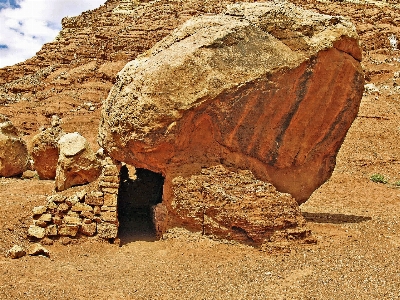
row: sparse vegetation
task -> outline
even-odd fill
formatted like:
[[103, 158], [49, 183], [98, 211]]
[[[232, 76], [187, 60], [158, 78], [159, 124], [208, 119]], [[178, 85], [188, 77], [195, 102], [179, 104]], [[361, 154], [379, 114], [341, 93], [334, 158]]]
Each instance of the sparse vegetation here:
[[372, 175], [371, 174], [370, 180], [376, 183], [380, 183], [387, 184], [388, 182], [388, 181], [384, 176], [384, 175], [377, 173]]
[[394, 185], [394, 186], [399, 187], [400, 187], [400, 180], [399, 180], [395, 182]]

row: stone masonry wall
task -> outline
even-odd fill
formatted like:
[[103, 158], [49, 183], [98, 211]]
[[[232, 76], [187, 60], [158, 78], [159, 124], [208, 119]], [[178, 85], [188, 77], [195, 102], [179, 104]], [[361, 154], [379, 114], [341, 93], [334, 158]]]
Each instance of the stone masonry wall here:
[[117, 237], [119, 222], [118, 224], [117, 205], [118, 191], [120, 178], [119, 177], [120, 165], [108, 157], [103, 160], [102, 173], [98, 181], [90, 185], [85, 186], [83, 189], [68, 196], [64, 193], [57, 193], [48, 197], [45, 205], [33, 208], [33, 223], [28, 230], [28, 236], [32, 238], [41, 239], [47, 237], [53, 239], [66, 236], [68, 237], [95, 236], [106, 239], [112, 239]]

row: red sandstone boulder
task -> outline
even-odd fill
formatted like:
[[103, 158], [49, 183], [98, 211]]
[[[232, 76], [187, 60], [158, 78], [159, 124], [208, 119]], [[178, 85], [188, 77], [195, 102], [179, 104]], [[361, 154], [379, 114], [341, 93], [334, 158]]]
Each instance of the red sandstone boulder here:
[[[132, 165], [161, 173], [165, 176], [165, 191], [173, 190], [173, 179], [178, 176], [185, 177], [200, 173], [201, 168], [221, 164], [234, 169], [248, 169], [259, 179], [270, 182], [281, 192], [290, 193], [300, 203], [306, 201], [313, 191], [330, 177], [335, 165], [336, 155], [345, 136], [357, 113], [363, 90], [363, 72], [360, 64], [361, 54], [354, 26], [347, 19], [337, 16], [329, 16], [303, 10], [289, 3], [264, 2], [232, 5], [221, 15], [196, 17], [188, 21], [148, 51], [127, 65], [118, 75], [117, 81], [104, 104], [99, 135], [100, 144], [114, 158]], [[174, 192], [164, 194], [164, 203], [172, 204]]]
[[40, 179], [54, 179], [56, 175], [57, 164], [59, 156], [58, 142], [62, 135], [65, 134], [62, 130], [60, 126], [60, 119], [53, 115], [52, 126], [42, 131], [33, 138], [31, 142], [31, 155], [34, 162], [33, 167], [37, 172]]
[[0, 176], [9, 177], [21, 174], [28, 169], [29, 158], [26, 143], [21, 137], [17, 129], [11, 122], [8, 118], [3, 115], [0, 115]]

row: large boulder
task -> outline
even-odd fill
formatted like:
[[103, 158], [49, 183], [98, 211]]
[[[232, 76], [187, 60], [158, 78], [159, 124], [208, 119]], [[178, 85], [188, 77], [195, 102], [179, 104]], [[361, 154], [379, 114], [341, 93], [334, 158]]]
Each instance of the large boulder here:
[[31, 142], [31, 155], [34, 162], [33, 167], [37, 172], [40, 179], [54, 179], [56, 175], [56, 172], [59, 155], [59, 151], [58, 142], [62, 135], [65, 134], [61, 128], [61, 124], [60, 120], [57, 116], [53, 116], [52, 120], [51, 127], [48, 128], [42, 131], [33, 138]]
[[25, 142], [21, 137], [17, 129], [6, 116], [0, 114], [0, 176], [9, 177], [22, 174], [23, 172], [27, 170], [29, 161], [27, 146]]
[[[339, 16], [330, 16], [304, 10], [286, 2], [261, 2], [229, 5], [224, 14], [192, 18], [148, 51], [126, 65], [118, 75], [117, 81], [104, 104], [99, 134], [100, 145], [115, 159], [165, 175], [165, 190], [173, 189], [172, 182], [175, 177], [197, 175], [202, 168], [222, 164], [233, 169], [248, 169], [259, 179], [270, 182], [281, 192], [288, 192], [300, 203], [306, 201], [313, 191], [329, 178], [334, 168], [337, 153], [349, 128], [357, 114], [363, 91], [363, 72], [360, 64], [361, 53], [355, 28], [347, 19]], [[163, 196], [166, 203], [172, 203], [173, 192]]]
[[101, 165], [86, 139], [78, 133], [69, 133], [62, 136], [58, 142], [60, 151], [56, 172], [55, 184], [57, 191], [62, 191], [74, 186], [89, 183], [96, 180], [101, 175]]

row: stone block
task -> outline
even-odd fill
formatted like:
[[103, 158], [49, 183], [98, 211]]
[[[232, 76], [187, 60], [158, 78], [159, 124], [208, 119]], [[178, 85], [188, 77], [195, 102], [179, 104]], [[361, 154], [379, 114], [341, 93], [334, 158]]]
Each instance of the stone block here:
[[89, 211], [89, 212], [93, 211], [93, 207], [84, 203], [79, 202], [75, 204], [74, 204], [71, 209], [72, 211], [76, 212]]
[[46, 212], [47, 208], [46, 206], [36, 206], [38, 207], [34, 207], [32, 211], [33, 215], [40, 215]]
[[86, 211], [82, 211], [80, 215], [82, 217], [86, 219], [88, 219], [92, 220], [94, 217], [94, 216], [93, 212]]
[[17, 259], [22, 257], [26, 255], [26, 252], [21, 246], [17, 245], [16, 245], [11, 248], [11, 249], [7, 251], [7, 255], [6, 256], [11, 258], [13, 259]]
[[101, 209], [102, 212], [107, 211], [113, 212], [117, 211], [117, 207], [113, 206], [102, 206]]
[[118, 222], [117, 213], [116, 211], [106, 211], [101, 213], [101, 216], [100, 216], [103, 221], [115, 223]]
[[93, 192], [87, 195], [85, 199], [85, 203], [89, 205], [103, 205], [104, 200], [103, 199], [103, 193], [99, 191], [95, 191], [97, 192]]
[[103, 191], [104, 193], [104, 188], [109, 188], [118, 189], [119, 187], [119, 183], [110, 182], [102, 181], [104, 180], [100, 181], [99, 185], [100, 187]]
[[118, 196], [117, 194], [113, 194], [105, 193], [104, 196], [104, 206], [117, 206], [117, 200]]
[[62, 213], [66, 213], [69, 209], [70, 208], [68, 204], [66, 203], [60, 203], [62, 204], [58, 205], [57, 212]]
[[111, 238], [116, 238], [118, 233], [118, 226], [114, 224], [108, 223], [101, 223], [97, 224], [97, 229], [98, 235], [102, 238], [108, 239]]
[[118, 166], [112, 165], [107, 165], [103, 167], [102, 174], [106, 176], [119, 176], [119, 171], [117, 167]]
[[47, 198], [47, 201], [48, 203], [53, 202], [60, 203], [65, 201], [66, 200], [66, 196], [65, 196], [58, 194], [54, 194], [56, 195], [52, 195]]
[[57, 225], [61, 225], [63, 223], [63, 219], [59, 216], [54, 216], [53, 219], [53, 223]]
[[101, 207], [99, 206], [95, 206], [94, 209], [93, 213], [95, 214], [93, 215], [100, 215], [101, 211]]
[[114, 194], [118, 194], [118, 188], [102, 188], [102, 191], [105, 193]]
[[95, 223], [91, 223], [89, 224], [83, 224], [80, 228], [80, 232], [85, 235], [90, 236], [91, 236], [95, 235], [97, 228], [97, 224]]
[[53, 225], [55, 224], [51, 225], [50, 225], [47, 227], [45, 232], [46, 236], [57, 236], [58, 234], [58, 232], [57, 225]]
[[100, 179], [102, 182], [113, 183], [120, 185], [119, 184], [120, 180], [118, 176], [101, 176]]
[[69, 236], [74, 237], [77, 235], [79, 228], [79, 227], [80, 226], [76, 225], [63, 224], [58, 227], [58, 232], [60, 236]]
[[28, 230], [28, 234], [29, 236], [41, 239], [42, 238], [45, 236], [45, 229], [41, 227], [33, 225], [31, 225]]
[[71, 207], [77, 203], [79, 203], [79, 199], [75, 194], [74, 196], [68, 197], [65, 202]]
[[42, 214], [39, 218], [38, 220], [40, 220], [46, 222], [51, 222], [52, 220], [52, 215], [47, 213], [46, 214]]
[[34, 225], [40, 227], [45, 228], [47, 227], [47, 223], [45, 221], [41, 220], [34, 220]]
[[80, 225], [82, 223], [82, 219], [78, 216], [79, 217], [75, 216], [71, 216], [67, 215], [63, 218], [63, 223], [66, 224]]

